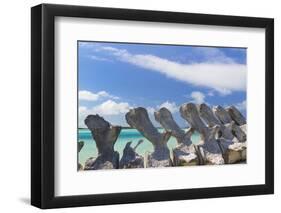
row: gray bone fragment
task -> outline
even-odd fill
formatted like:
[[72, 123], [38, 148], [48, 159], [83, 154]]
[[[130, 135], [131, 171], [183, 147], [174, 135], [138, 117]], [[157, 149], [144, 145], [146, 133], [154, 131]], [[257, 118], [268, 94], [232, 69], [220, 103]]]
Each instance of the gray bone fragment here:
[[[77, 148], [78, 154], [80, 152], [84, 145], [84, 141], [79, 141], [77, 144]], [[77, 166], [78, 171], [80, 171], [84, 169], [82, 165], [79, 163], [78, 164], [78, 168]]]
[[132, 127], [135, 128], [146, 138], [153, 144], [154, 150], [152, 153], [146, 154], [145, 159], [145, 167], [165, 167], [172, 166], [172, 162], [170, 158], [170, 152], [168, 148], [167, 143], [171, 135], [171, 132], [169, 132], [159, 133], [158, 131], [153, 125], [148, 116], [148, 114], [145, 108], [139, 107], [137, 108], [131, 109], [125, 116], [128, 124]]
[[143, 168], [144, 166], [144, 158], [135, 151], [137, 147], [138, 146], [143, 142], [142, 138], [141, 140], [139, 140], [137, 145], [135, 147], [131, 147], [131, 141], [127, 143], [123, 151], [123, 155], [120, 161], [119, 167], [120, 169], [133, 168]]
[[80, 152], [84, 145], [84, 141], [79, 141], [77, 145], [78, 145], [77, 149], [78, 147], [78, 154]]
[[175, 137], [178, 143], [177, 147], [172, 150], [173, 158], [174, 165], [177, 166], [194, 165], [198, 165], [199, 163], [199, 158], [197, 157], [196, 150], [191, 140], [191, 136], [194, 130], [190, 128], [187, 132], [184, 132], [177, 124], [174, 120], [172, 115], [171, 113], [167, 108], [163, 107], [154, 113], [155, 119], [158, 123], [159, 122], [166, 131], [170, 131], [173, 137], [174, 136]]
[[231, 106], [226, 109], [226, 110], [230, 116], [235, 122], [237, 125], [241, 126], [245, 124], [246, 124], [246, 120], [245, 118], [235, 106]]
[[232, 119], [228, 113], [223, 107], [219, 105], [219, 106], [214, 107], [213, 110], [213, 111], [216, 116], [221, 122], [222, 124], [226, 124], [231, 123]]
[[224, 164], [224, 160], [222, 155], [221, 150], [216, 140], [217, 136], [218, 138], [218, 133], [220, 129], [218, 125], [213, 126], [212, 128], [208, 128], [201, 119], [196, 105], [192, 103], [186, 103], [188, 104], [183, 104], [180, 108], [180, 112], [182, 117], [188, 121], [192, 128], [199, 132], [201, 139], [203, 144], [199, 146], [199, 150], [201, 155], [205, 162], [205, 164]]
[[227, 140], [230, 138], [221, 138], [219, 139], [219, 143], [223, 151], [224, 156], [226, 163], [235, 163], [245, 159], [246, 157], [246, 141], [247, 139], [246, 134], [241, 127], [237, 125], [237, 122], [233, 121], [233, 117], [231, 115], [228, 110], [230, 109], [234, 109], [235, 110], [235, 114], [241, 114], [235, 107], [231, 107], [226, 110], [222, 107], [218, 106], [213, 109], [213, 110], [216, 115], [226, 128], [230, 130], [235, 137], [232, 141], [235, 143], [231, 143]]
[[222, 137], [228, 140], [233, 140], [234, 136], [231, 129], [226, 127], [214, 114], [211, 108], [205, 104], [203, 103], [204, 104], [200, 104], [198, 108], [199, 108], [199, 112], [201, 117], [207, 123], [208, 127], [212, 128], [213, 127], [216, 125], [218, 125], [220, 128], [221, 137]]
[[113, 126], [108, 122], [104, 119], [98, 115], [88, 115], [86, 119], [85, 118], [85, 123], [88, 128], [91, 132], [92, 136], [96, 143], [98, 151], [98, 156], [95, 158], [90, 158], [86, 161], [85, 166], [85, 170], [108, 169], [117, 169], [119, 166], [119, 153], [114, 150], [114, 145], [119, 135], [121, 130], [121, 126]]
[[155, 119], [156, 121], [160, 123], [163, 128], [167, 131], [171, 132], [171, 135], [175, 137], [178, 143], [179, 144], [184, 143], [182, 144], [191, 145], [192, 143], [192, 142], [190, 138], [192, 134], [192, 131], [189, 131], [186, 133], [180, 128], [174, 120], [171, 113], [167, 108], [163, 107], [154, 113]]

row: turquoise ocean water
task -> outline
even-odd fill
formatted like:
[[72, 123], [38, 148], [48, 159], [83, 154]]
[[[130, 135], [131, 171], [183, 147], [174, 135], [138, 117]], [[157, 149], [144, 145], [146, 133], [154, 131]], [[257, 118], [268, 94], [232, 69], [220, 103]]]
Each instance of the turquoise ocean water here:
[[[144, 156], [145, 152], [151, 152], [153, 151], [153, 147], [151, 143], [145, 138], [135, 129], [122, 129], [120, 134], [115, 144], [115, 150], [119, 152], [121, 159], [123, 152], [123, 150], [125, 146], [128, 141], [132, 141], [132, 147], [136, 145], [139, 139], [143, 139], [145, 141], [137, 147], [136, 152]], [[78, 141], [84, 141], [84, 146], [79, 153], [78, 160], [80, 164], [84, 165], [85, 161], [90, 157], [96, 157], [97, 155], [97, 151], [96, 144], [92, 137], [91, 132], [87, 129], [79, 129], [78, 134]], [[177, 143], [175, 138], [171, 137], [168, 142], [168, 146], [170, 150], [171, 150], [176, 147]], [[196, 132], [192, 136], [192, 142], [196, 144], [199, 140], [199, 136]], [[162, 129], [158, 129], [159, 133], [165, 131]]]

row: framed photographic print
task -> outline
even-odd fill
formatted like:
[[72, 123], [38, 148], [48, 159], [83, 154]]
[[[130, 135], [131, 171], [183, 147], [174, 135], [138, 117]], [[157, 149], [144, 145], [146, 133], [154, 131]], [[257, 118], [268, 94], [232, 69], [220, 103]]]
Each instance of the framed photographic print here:
[[43, 4], [31, 8], [32, 65], [31, 70], [32, 93], [31, 190], [31, 204], [41, 208], [51, 208], [175, 200], [249, 195], [270, 194], [274, 191], [274, 20], [269, 18], [246, 17], [108, 8]]

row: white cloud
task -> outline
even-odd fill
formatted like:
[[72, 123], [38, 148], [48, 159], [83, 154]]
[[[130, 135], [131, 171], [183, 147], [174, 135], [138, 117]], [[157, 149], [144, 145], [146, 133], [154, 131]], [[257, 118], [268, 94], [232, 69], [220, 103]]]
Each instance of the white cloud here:
[[190, 96], [191, 97], [193, 102], [197, 104], [200, 104], [205, 102], [205, 95], [201, 92], [197, 91], [193, 91]]
[[84, 123], [84, 121], [87, 115], [89, 115], [89, 109], [88, 111], [87, 107], [83, 106], [79, 106], [79, 108], [78, 112], [79, 112], [78, 120], [79, 124], [78, 122], [78, 127], [86, 127]]
[[149, 114], [155, 114], [153, 113], [157, 110], [153, 107], [148, 107], [146, 108]]
[[[232, 60], [222, 55], [215, 50], [213, 53], [207, 53], [210, 55], [209, 59], [211, 59], [201, 63], [184, 64], [158, 57], [158, 56], [147, 54], [132, 54], [124, 49], [118, 49], [113, 47], [107, 46], [99, 47], [99, 51], [106, 51], [121, 61], [132, 64], [153, 71], [161, 73], [170, 78], [185, 82], [189, 84], [211, 88], [224, 95], [230, 94], [233, 91], [246, 91], [246, 65], [236, 63]], [[207, 51], [211, 51], [210, 49]]]
[[83, 91], [79, 91], [79, 100], [92, 101], [96, 101], [102, 98], [108, 98], [115, 99], [119, 99], [119, 97], [111, 95], [105, 91], [101, 91], [97, 93], [95, 93], [85, 90], [81, 90]]
[[93, 60], [100, 61], [104, 61], [111, 62], [111, 60], [107, 58], [101, 57], [94, 55], [90, 55], [92, 56], [88, 56]]
[[[133, 105], [128, 104], [130, 103], [124, 102], [116, 102], [113, 100], [107, 100], [100, 104], [90, 108], [88, 108], [84, 106], [80, 106], [78, 112], [79, 110], [79, 127], [85, 127], [84, 121], [87, 116], [91, 114], [98, 114], [108, 120], [108, 121], [115, 120], [116, 124], [124, 126], [128, 126], [125, 120], [125, 115], [130, 109], [136, 107]], [[172, 113], [178, 112], [178, 106], [173, 102], [166, 101], [161, 104], [156, 106], [157, 107], [146, 107], [147, 110], [150, 115], [154, 114], [155, 111], [163, 107], [165, 107]], [[152, 116], [150, 120], [155, 121], [153, 119], [154, 117]]]
[[110, 100], [107, 100], [101, 104], [92, 108], [91, 110], [94, 114], [98, 114], [102, 116], [105, 115], [115, 115], [128, 112], [131, 107], [130, 106], [127, 102], [122, 102], [118, 103], [114, 101]]
[[174, 113], [178, 111], [179, 109], [179, 107], [175, 104], [177, 103], [173, 102], [166, 101], [162, 103], [163, 104], [158, 105], [155, 107], [150, 107], [152, 106], [146, 107], [146, 108], [149, 114], [155, 114], [153, 113], [163, 107], [167, 108], [171, 113]]
[[159, 109], [163, 107], [167, 108], [171, 113], [174, 113], [178, 111], [178, 108], [176, 104], [174, 103], [176, 102], [171, 102], [167, 101], [163, 103], [162, 104], [157, 106], [158, 110]]
[[239, 110], [244, 111], [242, 110], [246, 110], [246, 100], [245, 100], [241, 102], [236, 104], [235, 107]]
[[134, 106], [130, 106], [130, 104], [126, 102], [120, 102], [118, 103], [112, 100], [107, 100], [102, 103], [91, 108], [88, 108], [84, 106], [80, 106], [79, 109], [79, 127], [86, 127], [84, 123], [85, 118], [89, 115], [92, 114], [99, 114], [99, 115], [104, 117], [109, 121], [111, 121], [110, 117], [111, 118], [115, 118], [116, 124], [121, 125], [126, 125], [125, 119], [125, 113], [126, 113]]
[[126, 102], [122, 102], [118, 103], [112, 100], [108, 100], [104, 102], [91, 108], [88, 108], [84, 106], [80, 106], [79, 109], [79, 113], [82, 114], [98, 114], [102, 116], [107, 115], [115, 115], [124, 113], [128, 112], [130, 108], [133, 108]]
[[81, 112], [81, 114], [86, 112], [87, 111], [87, 107], [83, 106], [79, 106], [79, 115]]
[[193, 54], [195, 53], [196, 55], [200, 54], [201, 57], [206, 61], [213, 63], [219, 63], [217, 62], [224, 63], [235, 63], [235, 61], [231, 58], [226, 56], [221, 50], [217, 48], [203, 47], [195, 47], [197, 48], [193, 48]]

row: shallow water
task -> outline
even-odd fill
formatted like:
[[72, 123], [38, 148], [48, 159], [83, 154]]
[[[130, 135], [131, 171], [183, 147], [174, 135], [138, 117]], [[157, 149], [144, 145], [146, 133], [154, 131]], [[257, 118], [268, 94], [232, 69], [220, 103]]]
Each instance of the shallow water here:
[[[123, 152], [123, 150], [127, 142], [132, 141], [132, 145], [130, 146], [134, 147], [140, 139], [144, 140], [142, 144], [141, 144], [137, 147], [136, 152], [144, 156], [145, 152], [152, 152], [153, 148], [152, 144], [135, 129], [122, 129], [118, 138], [114, 146], [115, 150], [119, 152], [121, 159]], [[90, 157], [96, 157], [97, 155], [97, 151], [96, 144], [92, 137], [91, 132], [87, 129], [79, 129], [78, 134], [78, 141], [84, 141], [84, 146], [79, 153], [78, 160], [80, 164], [84, 165], [85, 161]], [[171, 150], [176, 147], [177, 143], [175, 138], [171, 137], [168, 142], [168, 146], [170, 150]], [[196, 144], [199, 140], [199, 136], [196, 132], [191, 136], [192, 142]], [[158, 129], [159, 132], [163, 132], [165, 130], [161, 129]]]

